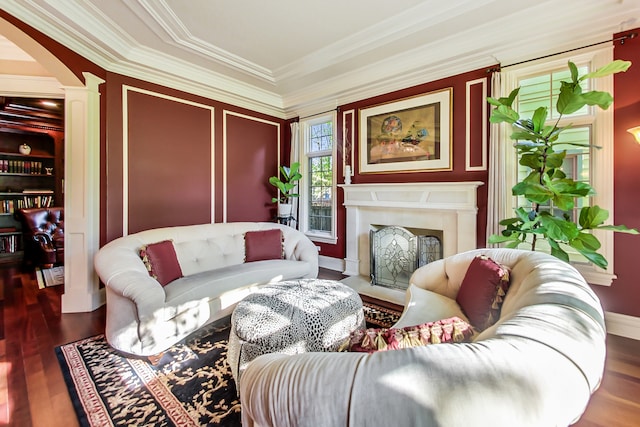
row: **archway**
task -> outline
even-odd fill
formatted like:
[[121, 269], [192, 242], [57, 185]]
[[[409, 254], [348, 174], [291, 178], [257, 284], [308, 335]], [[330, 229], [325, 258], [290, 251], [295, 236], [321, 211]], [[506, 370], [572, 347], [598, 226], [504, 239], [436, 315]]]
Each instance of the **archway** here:
[[[30, 55], [53, 75], [58, 83], [58, 87], [54, 89], [53, 80], [49, 86], [35, 89], [32, 95], [44, 95], [42, 91], [57, 91], [65, 100], [65, 181], [64, 190], [65, 220], [65, 289], [62, 298], [62, 312], [81, 312], [92, 311], [104, 303], [104, 291], [99, 290], [99, 283], [93, 267], [93, 258], [99, 246], [99, 139], [100, 107], [98, 86], [105, 81], [89, 73], [82, 73], [85, 79], [84, 83], [61, 61], [28, 35], [4, 19], [0, 18], [0, 33]], [[0, 88], [0, 94], [5, 93], [15, 95], [15, 90], [20, 89], [23, 96], [28, 88]]]

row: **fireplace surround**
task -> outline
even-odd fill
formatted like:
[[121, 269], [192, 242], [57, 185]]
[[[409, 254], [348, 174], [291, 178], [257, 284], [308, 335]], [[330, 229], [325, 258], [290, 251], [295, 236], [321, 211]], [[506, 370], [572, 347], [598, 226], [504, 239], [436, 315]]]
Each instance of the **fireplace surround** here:
[[344, 274], [351, 276], [364, 276], [368, 282], [370, 275], [370, 266], [369, 235], [372, 225], [394, 225], [403, 227], [436, 230], [442, 230], [442, 257], [477, 248], [477, 188], [484, 183], [477, 181], [464, 182], [379, 183], [375, 184], [346, 184], [338, 186], [344, 190], [344, 205], [346, 209], [346, 253]]

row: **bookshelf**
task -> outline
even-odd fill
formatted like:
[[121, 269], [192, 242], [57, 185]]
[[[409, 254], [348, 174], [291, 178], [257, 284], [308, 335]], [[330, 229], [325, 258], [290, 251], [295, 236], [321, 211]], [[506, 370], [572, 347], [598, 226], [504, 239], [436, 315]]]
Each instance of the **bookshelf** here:
[[[0, 128], [0, 263], [21, 261], [23, 254], [24, 243], [22, 239], [21, 223], [16, 213], [23, 208], [46, 207], [53, 206], [56, 200], [55, 149], [54, 139], [46, 133], [33, 132], [10, 128]], [[20, 153], [19, 146], [26, 143], [31, 149], [29, 154]]]

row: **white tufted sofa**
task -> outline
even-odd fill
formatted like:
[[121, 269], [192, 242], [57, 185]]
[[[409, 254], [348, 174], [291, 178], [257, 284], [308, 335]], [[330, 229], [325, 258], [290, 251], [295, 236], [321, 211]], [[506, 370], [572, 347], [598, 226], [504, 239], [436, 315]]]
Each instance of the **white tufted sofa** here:
[[404, 314], [398, 323], [420, 322], [421, 313], [427, 316], [429, 311], [421, 297], [426, 289], [454, 300], [470, 262], [476, 255], [484, 254], [511, 268], [511, 286], [504, 300], [500, 317], [496, 324], [480, 333], [472, 343], [438, 344], [370, 354], [358, 353], [310, 353], [291, 356], [271, 354], [258, 357], [247, 366], [239, 385], [242, 409], [242, 423], [244, 427], [267, 426], [388, 426], [461, 427], [485, 426], [500, 427], [537, 427], [566, 426], [578, 420], [601, 380], [605, 356], [605, 330], [603, 313], [598, 299], [579, 273], [568, 264], [546, 254], [506, 249], [481, 249], [455, 255], [418, 269], [411, 278], [413, 293], [409, 292]]
[[[153, 229], [118, 238], [101, 248], [95, 256], [95, 269], [106, 287], [107, 303], [106, 338], [110, 345], [123, 352], [143, 356], [157, 355], [207, 323], [230, 314], [237, 302], [263, 284], [292, 279], [318, 277], [318, 251], [314, 244], [302, 233], [290, 227], [272, 223], [243, 223], [218, 223]], [[140, 246], [169, 239], [173, 240], [177, 258], [184, 276], [162, 287], [159, 282], [150, 276], [139, 255]], [[283, 231], [285, 259], [259, 261], [245, 263], [244, 233], [248, 231], [264, 230], [278, 228]]]

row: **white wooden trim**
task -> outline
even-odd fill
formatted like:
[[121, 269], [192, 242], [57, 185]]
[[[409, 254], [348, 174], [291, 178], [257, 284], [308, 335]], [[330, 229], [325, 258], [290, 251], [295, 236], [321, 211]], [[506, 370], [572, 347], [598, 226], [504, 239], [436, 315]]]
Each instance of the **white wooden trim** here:
[[333, 271], [337, 271], [341, 272], [344, 271], [344, 260], [342, 259], [319, 255], [319, 267], [328, 269]]
[[472, 166], [470, 157], [471, 147], [471, 130], [470, 126], [471, 114], [471, 100], [470, 98], [471, 86], [479, 84], [482, 86], [482, 102], [484, 103], [487, 96], [487, 77], [466, 82], [466, 119], [465, 124], [466, 128], [465, 133], [466, 146], [465, 159], [465, 171], [482, 171], [487, 170], [487, 110], [486, 106], [483, 106], [482, 111], [482, 134], [481, 138], [482, 144], [482, 160], [480, 165]]
[[[342, 158], [343, 162], [343, 176], [347, 179], [346, 170], [346, 166], [350, 166], [350, 172], [349, 177], [354, 175], [354, 154], [355, 138], [354, 140], [355, 133], [354, 129], [355, 123], [355, 109], [350, 109], [352, 110], [343, 111], [343, 124], [342, 128], [343, 138], [343, 154]], [[350, 156], [351, 157], [347, 158], [344, 149], [347, 140], [350, 141], [349, 148], [350, 146]], [[350, 121], [350, 126], [347, 126], [347, 115], [351, 115]], [[348, 129], [352, 132], [348, 134]]]
[[98, 88], [105, 81], [89, 73], [83, 73], [87, 87], [65, 87], [65, 168], [64, 201], [66, 222], [65, 233], [65, 288], [61, 300], [61, 311], [65, 313], [93, 311], [105, 302], [104, 290], [99, 289], [99, 282], [93, 266], [93, 259], [99, 247], [100, 217], [100, 96]]
[[633, 339], [640, 340], [640, 317], [635, 317], [623, 314], [609, 312], [605, 312], [605, 321], [608, 333]]

